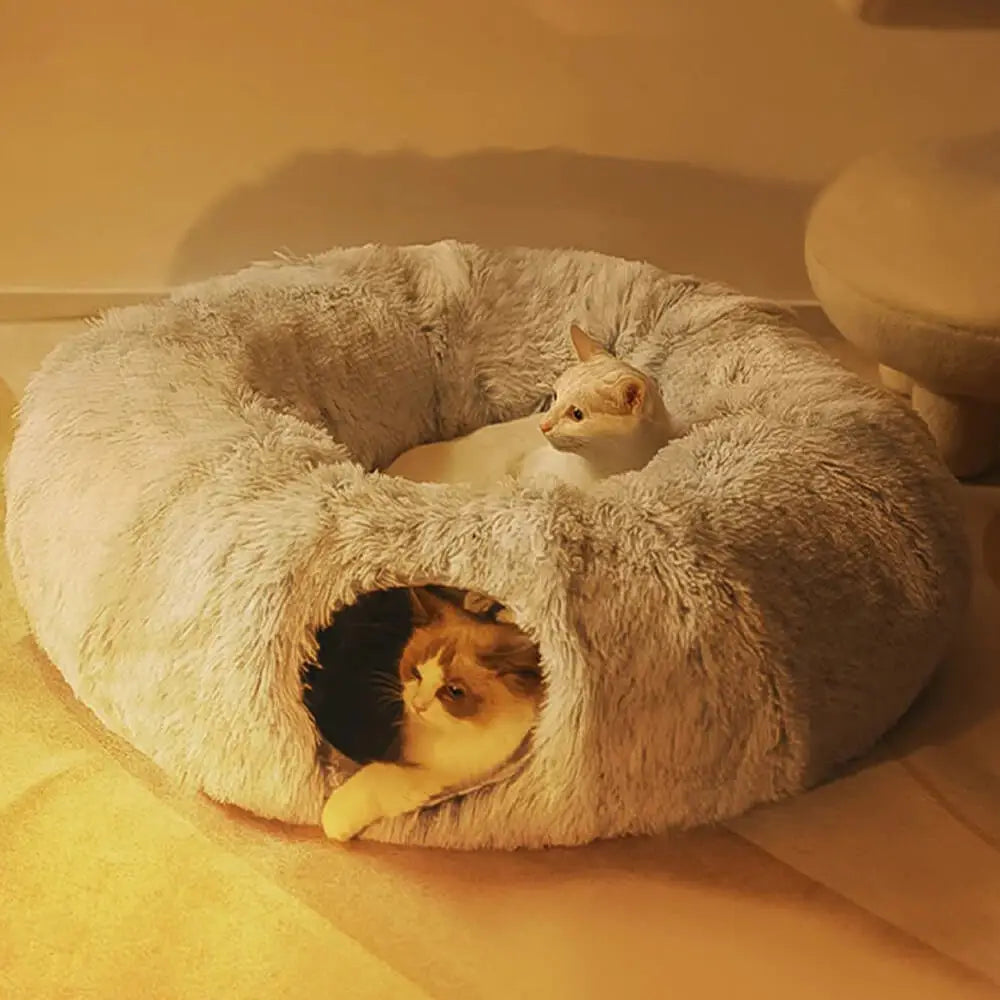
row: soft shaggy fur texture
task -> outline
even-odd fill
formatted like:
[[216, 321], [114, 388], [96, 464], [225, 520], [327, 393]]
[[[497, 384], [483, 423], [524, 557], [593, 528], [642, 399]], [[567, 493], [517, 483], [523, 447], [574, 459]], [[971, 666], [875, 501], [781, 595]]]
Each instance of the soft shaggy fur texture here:
[[[531, 250], [493, 251], [448, 242], [425, 247], [340, 249], [307, 261], [267, 264], [179, 290], [167, 302], [117, 311], [53, 352], [27, 389], [8, 466], [7, 544], [20, 595], [41, 645], [93, 712], [171, 773], [223, 801], [293, 822], [317, 823], [326, 795], [350, 767], [321, 741], [303, 702], [300, 672], [316, 649], [316, 630], [364, 591], [428, 582], [485, 592], [505, 603], [539, 644], [549, 687], [533, 750], [503, 782], [366, 831], [371, 838], [463, 847], [559, 844], [710, 822], [810, 786], [871, 745], [905, 710], [943, 656], [961, 620], [968, 589], [967, 554], [950, 479], [924, 426], [903, 404], [845, 371], [795, 331], [777, 309], [714, 285], [598, 254]], [[567, 331], [574, 321], [660, 381], [668, 409], [691, 429], [644, 468], [581, 493], [562, 487], [482, 496], [462, 487], [413, 483], [371, 473], [410, 446], [530, 412], [570, 359]]]

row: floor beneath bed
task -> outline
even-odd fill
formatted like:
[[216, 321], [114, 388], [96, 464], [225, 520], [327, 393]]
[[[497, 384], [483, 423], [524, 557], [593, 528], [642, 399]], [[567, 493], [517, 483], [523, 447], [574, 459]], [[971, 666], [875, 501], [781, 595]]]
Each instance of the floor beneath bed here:
[[[860, 772], [790, 802], [758, 811], [720, 830], [541, 853], [458, 855], [370, 846], [333, 847], [315, 833], [281, 829], [177, 792], [141, 758], [105, 735], [77, 704], [30, 640], [0, 560], [0, 784], [0, 982], [5, 996], [53, 996], [71, 982], [70, 995], [231, 996], [335, 995], [379, 998], [644, 997], [964, 997], [1000, 994], [1000, 487], [980, 485], [963, 489], [978, 564], [974, 604], [960, 651], [913, 713]], [[9, 410], [44, 352], [79, 323], [0, 325], [0, 455], [10, 426]], [[824, 335], [828, 349], [870, 378], [873, 368], [841, 341]]]

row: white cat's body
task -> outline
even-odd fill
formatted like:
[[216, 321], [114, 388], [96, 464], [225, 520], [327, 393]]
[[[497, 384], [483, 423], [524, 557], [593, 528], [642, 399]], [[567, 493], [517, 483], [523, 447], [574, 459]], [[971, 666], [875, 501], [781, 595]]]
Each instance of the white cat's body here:
[[585, 489], [610, 476], [643, 468], [678, 432], [654, 380], [632, 366], [611, 356], [603, 347], [575, 326], [570, 334], [580, 363], [570, 367], [556, 382], [554, 399], [547, 412], [487, 426], [455, 440], [420, 445], [403, 453], [384, 471], [388, 474], [420, 482], [464, 483], [480, 489], [490, 489], [511, 478], [528, 485], [543, 486], [558, 482]]
[[420, 482], [463, 483], [479, 488], [490, 488], [510, 476], [516, 476], [525, 456], [540, 448], [549, 449], [539, 428], [539, 416], [535, 414], [523, 418], [486, 426], [457, 439], [417, 446], [402, 453], [384, 470], [386, 474]]
[[607, 477], [643, 467], [676, 434], [668, 418], [644, 426], [582, 451], [559, 450], [547, 442], [539, 427], [540, 415], [533, 415], [484, 427], [460, 438], [418, 446], [403, 453], [384, 470], [386, 474], [420, 482], [461, 483], [488, 490], [511, 476], [522, 483], [538, 486], [559, 482], [585, 489]]
[[517, 474], [518, 481], [540, 488], [558, 481], [584, 490], [604, 477], [583, 455], [567, 452], [560, 452], [546, 443], [525, 455]]

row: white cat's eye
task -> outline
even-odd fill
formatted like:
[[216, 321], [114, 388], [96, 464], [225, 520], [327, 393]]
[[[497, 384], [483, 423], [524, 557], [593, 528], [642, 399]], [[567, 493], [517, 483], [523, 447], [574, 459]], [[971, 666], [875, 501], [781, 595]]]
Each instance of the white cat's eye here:
[[573, 420], [578, 422], [582, 421], [584, 417], [584, 413], [579, 407], [574, 407], [569, 410], [571, 416]]

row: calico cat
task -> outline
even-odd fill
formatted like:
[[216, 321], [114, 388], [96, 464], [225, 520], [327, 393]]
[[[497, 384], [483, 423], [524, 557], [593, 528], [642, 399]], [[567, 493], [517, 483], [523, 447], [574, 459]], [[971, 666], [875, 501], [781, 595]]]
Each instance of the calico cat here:
[[329, 839], [347, 841], [374, 822], [418, 809], [445, 792], [471, 787], [508, 761], [528, 736], [536, 722], [544, 691], [537, 647], [515, 626], [485, 620], [422, 588], [410, 591], [415, 628], [400, 657], [398, 672], [403, 709], [397, 762], [375, 761], [364, 766], [332, 792], [322, 813], [322, 826]]
[[539, 485], [556, 480], [584, 488], [608, 476], [642, 467], [671, 439], [678, 436], [678, 429], [666, 408], [657, 385], [651, 377], [615, 357], [574, 324], [570, 336], [578, 360], [557, 379], [550, 405], [542, 415], [534, 414], [504, 423], [489, 425], [458, 439], [422, 445], [404, 452], [385, 470], [387, 474], [422, 482], [464, 483], [480, 488], [491, 488], [508, 478]]

